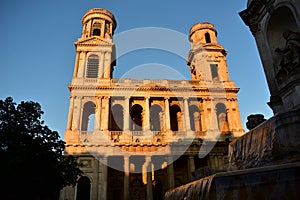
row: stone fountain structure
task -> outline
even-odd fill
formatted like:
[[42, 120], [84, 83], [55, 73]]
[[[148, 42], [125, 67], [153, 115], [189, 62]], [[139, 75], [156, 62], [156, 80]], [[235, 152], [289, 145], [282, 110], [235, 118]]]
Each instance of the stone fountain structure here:
[[212, 175], [176, 188], [167, 192], [165, 196], [165, 200], [177, 199], [300, 199], [300, 109], [300, 1], [290, 0], [248, 0], [247, 9], [239, 13], [241, 17], [250, 29], [256, 41], [264, 69], [271, 95], [269, 105], [274, 112], [274, 116], [235, 140], [229, 144], [228, 150], [229, 154], [229, 163], [227, 171], [218, 173]]

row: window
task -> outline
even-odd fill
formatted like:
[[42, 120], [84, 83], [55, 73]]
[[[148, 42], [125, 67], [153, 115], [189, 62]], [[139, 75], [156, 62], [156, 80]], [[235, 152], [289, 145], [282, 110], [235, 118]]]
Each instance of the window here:
[[159, 131], [161, 130], [162, 114], [162, 108], [158, 105], [154, 105], [150, 107], [150, 129], [153, 131]]
[[142, 131], [142, 115], [143, 109], [140, 105], [136, 104], [133, 106], [132, 106], [130, 114], [131, 118], [131, 129], [129, 130], [134, 131]]
[[100, 36], [100, 29], [96, 28], [98, 29], [94, 29], [93, 31], [93, 34], [91, 35], [96, 36]]
[[171, 130], [174, 131], [180, 131], [181, 129], [181, 120], [182, 122], [181, 115], [181, 110], [179, 106], [177, 105], [172, 105], [170, 108], [170, 114]]
[[211, 72], [212, 76], [212, 80], [218, 80], [218, 65], [216, 64], [210, 64]]
[[119, 104], [114, 105], [111, 109], [111, 125], [110, 130], [113, 131], [122, 131], [123, 129], [123, 123], [124, 119], [123, 114], [123, 107]]
[[209, 35], [209, 33], [205, 33], [205, 37], [206, 43], [211, 43], [210, 33]]
[[85, 103], [84, 106], [82, 118], [81, 131], [92, 131], [94, 130], [95, 114], [95, 105], [94, 103], [89, 101], [90, 102]]
[[94, 55], [89, 56], [87, 66], [87, 73], [86, 77], [89, 78], [97, 78], [98, 76], [98, 72], [99, 58], [98, 56], [93, 54]]
[[92, 27], [92, 36], [100, 36], [101, 24], [99, 23], [94, 23]]

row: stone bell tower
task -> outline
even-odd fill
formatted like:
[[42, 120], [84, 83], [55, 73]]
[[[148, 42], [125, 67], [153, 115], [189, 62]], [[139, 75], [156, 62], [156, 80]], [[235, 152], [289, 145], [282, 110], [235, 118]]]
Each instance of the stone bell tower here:
[[[209, 97], [204, 97], [202, 101], [207, 104], [212, 104], [216, 108], [215, 113], [223, 112], [227, 116], [223, 118], [229, 123], [224, 123], [223, 127], [231, 131], [235, 137], [240, 136], [244, 133], [242, 126], [238, 108], [237, 96], [236, 95], [239, 90], [236, 86], [234, 82], [230, 80], [228, 73], [228, 68], [226, 62], [226, 52], [223, 46], [218, 43], [217, 38], [217, 32], [213, 24], [206, 22], [200, 22], [191, 27], [189, 34], [189, 39], [192, 47], [187, 58], [187, 65], [190, 67], [191, 79], [198, 82], [208, 89]], [[216, 123], [221, 119], [216, 119], [212, 118], [212, 123]]]
[[206, 22], [202, 22], [194, 25], [190, 30], [189, 37], [192, 47], [188, 58], [187, 63], [190, 67], [191, 76], [192, 80], [202, 80], [210, 82], [219, 82], [217, 81], [225, 82], [229, 80], [228, 72], [226, 62], [226, 52], [223, 46], [220, 45], [217, 40], [217, 32], [212, 24]]
[[[69, 85], [70, 94], [70, 104], [67, 128], [65, 135], [65, 141], [69, 143], [77, 142], [78, 138], [78, 131], [94, 131], [94, 130], [89, 130], [88, 124], [94, 124], [95, 131], [107, 130], [108, 126], [101, 126], [101, 115], [105, 116], [109, 113], [105, 109], [109, 103], [108, 99], [103, 97], [99, 98], [95, 97], [97, 92], [97, 85], [103, 84], [112, 78], [113, 67], [115, 66], [115, 46], [112, 39], [116, 25], [115, 17], [107, 10], [100, 8], [92, 8], [82, 17], [82, 24], [83, 28], [81, 37], [74, 43], [76, 48], [76, 57], [73, 76], [71, 85]], [[107, 124], [106, 122], [102, 122], [102, 124]], [[94, 118], [90, 118], [91, 114]], [[103, 110], [102, 107], [106, 107]]]
[[104, 9], [99, 8], [95, 8], [90, 10], [83, 16], [82, 21], [83, 28], [82, 35], [75, 44], [76, 48], [76, 60], [72, 84], [82, 84], [86, 82], [89, 82], [89, 84], [94, 81], [86, 81], [90, 78], [107, 79], [112, 78], [112, 72], [115, 65], [115, 48], [112, 39], [116, 26], [116, 22], [113, 15], [108, 11]]

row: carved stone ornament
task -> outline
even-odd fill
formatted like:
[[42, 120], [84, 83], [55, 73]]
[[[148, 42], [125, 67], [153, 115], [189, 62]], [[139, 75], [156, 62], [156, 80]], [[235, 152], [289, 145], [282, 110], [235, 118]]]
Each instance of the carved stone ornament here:
[[283, 33], [283, 36], [286, 41], [286, 46], [282, 49], [278, 48], [274, 51], [277, 55], [277, 63], [274, 64], [275, 69], [277, 70], [276, 79], [279, 84], [282, 84], [288, 77], [288, 75], [300, 69], [300, 33], [289, 30]]

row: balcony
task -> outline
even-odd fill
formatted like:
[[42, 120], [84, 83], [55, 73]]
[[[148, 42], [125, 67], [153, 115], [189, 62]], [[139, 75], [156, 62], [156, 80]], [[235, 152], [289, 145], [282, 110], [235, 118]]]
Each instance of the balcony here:
[[164, 144], [172, 142], [184, 141], [186, 139], [205, 139], [207, 131], [188, 131], [190, 132], [182, 131], [171, 131], [167, 132], [159, 131], [106, 131], [108, 132], [102, 131], [81, 131], [79, 135], [80, 141], [87, 144], [91, 144], [95, 145], [104, 143], [107, 145], [112, 145], [142, 144]]

